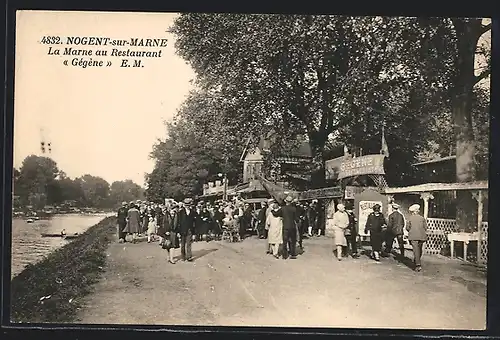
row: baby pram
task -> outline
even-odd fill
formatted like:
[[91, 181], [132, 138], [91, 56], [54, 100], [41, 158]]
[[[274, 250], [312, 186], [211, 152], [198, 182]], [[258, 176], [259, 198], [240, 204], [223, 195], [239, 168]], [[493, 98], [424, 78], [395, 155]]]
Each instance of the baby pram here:
[[237, 242], [241, 241], [239, 233], [238, 223], [238, 219], [230, 218], [227, 217], [223, 219], [222, 232], [222, 240], [225, 240], [229, 242]]

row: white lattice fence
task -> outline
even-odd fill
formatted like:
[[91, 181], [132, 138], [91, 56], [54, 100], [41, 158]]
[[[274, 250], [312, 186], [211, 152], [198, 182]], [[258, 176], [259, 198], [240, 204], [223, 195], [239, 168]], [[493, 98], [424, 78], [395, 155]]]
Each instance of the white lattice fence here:
[[[426, 243], [424, 252], [427, 254], [440, 254], [444, 248], [448, 246], [449, 242], [446, 234], [457, 231], [455, 219], [451, 219], [427, 218], [428, 229], [427, 233], [428, 239]], [[484, 265], [487, 263], [488, 247], [488, 222], [483, 222], [482, 225], [481, 236], [482, 242], [478, 242], [479, 250], [479, 258], [473, 254], [468, 254], [468, 261], [477, 262]]]
[[479, 256], [478, 262], [481, 264], [487, 264], [488, 248], [488, 222], [483, 222], [482, 225], [481, 236], [482, 242], [480, 243]]
[[450, 243], [447, 238], [447, 234], [451, 233], [456, 231], [456, 221], [452, 219], [428, 218], [427, 221], [428, 228], [427, 233], [428, 238], [426, 243], [424, 252], [427, 254], [440, 254], [443, 249]]

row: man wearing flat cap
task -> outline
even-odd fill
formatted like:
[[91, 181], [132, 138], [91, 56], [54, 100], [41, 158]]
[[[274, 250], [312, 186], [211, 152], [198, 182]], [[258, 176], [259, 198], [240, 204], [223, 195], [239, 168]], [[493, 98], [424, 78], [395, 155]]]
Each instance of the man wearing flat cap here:
[[419, 214], [420, 209], [420, 205], [414, 203], [409, 209], [410, 215], [407, 222], [406, 228], [408, 232], [408, 238], [412, 246], [414, 255], [414, 259], [415, 271], [421, 271], [421, 258], [422, 254], [423, 246], [427, 239], [427, 224], [426, 220], [423, 216]]
[[370, 240], [372, 248], [372, 258], [377, 261], [380, 261], [380, 254], [382, 246], [383, 236], [382, 236], [385, 228], [387, 224], [385, 218], [381, 212], [381, 207], [378, 203], [373, 206], [373, 212], [368, 215], [367, 220], [365, 227], [365, 234], [369, 232], [370, 236]]
[[283, 259], [287, 259], [289, 254], [291, 259], [296, 259], [297, 230], [297, 226], [298, 218], [296, 207], [292, 203], [294, 199], [290, 196], [285, 197], [285, 205], [276, 211], [273, 210], [272, 213], [275, 217], [282, 217], [283, 223]]
[[385, 236], [385, 253], [390, 254], [392, 250], [392, 246], [395, 238], [397, 240], [400, 252], [398, 259], [403, 261], [405, 251], [403, 238], [404, 228], [406, 224], [405, 218], [403, 214], [401, 213], [399, 205], [395, 203], [392, 203], [393, 212], [388, 216], [387, 230]]
[[177, 229], [180, 235], [181, 255], [182, 260], [192, 261], [192, 250], [191, 252], [192, 243], [195, 233], [195, 227], [196, 213], [193, 206], [193, 201], [191, 198], [187, 198], [183, 201], [184, 207], [180, 208], [178, 212], [177, 224]]

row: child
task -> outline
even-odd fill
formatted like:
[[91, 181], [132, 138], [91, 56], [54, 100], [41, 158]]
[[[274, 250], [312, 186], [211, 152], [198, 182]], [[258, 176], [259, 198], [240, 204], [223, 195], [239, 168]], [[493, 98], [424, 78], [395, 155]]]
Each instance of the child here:
[[156, 232], [156, 219], [152, 218], [151, 214], [150, 216], [149, 214], [149, 219], [147, 233], [147, 242], [149, 243], [154, 239], [154, 235]]

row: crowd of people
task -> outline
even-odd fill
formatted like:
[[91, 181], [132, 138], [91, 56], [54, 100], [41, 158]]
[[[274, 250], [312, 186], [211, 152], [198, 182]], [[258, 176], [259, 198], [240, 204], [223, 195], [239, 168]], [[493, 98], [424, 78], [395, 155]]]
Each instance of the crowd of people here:
[[[381, 207], [378, 203], [373, 206], [373, 211], [368, 215], [366, 223], [364, 227], [364, 233], [370, 235], [371, 251], [371, 258], [376, 261], [380, 261], [380, 257], [387, 257], [392, 252], [394, 241], [396, 238], [399, 250], [396, 259], [401, 262], [405, 259], [404, 235], [406, 230], [408, 234], [408, 239], [412, 246], [414, 257], [414, 269], [421, 272], [421, 261], [423, 245], [427, 239], [427, 223], [424, 217], [420, 213], [420, 205], [416, 204], [410, 206], [408, 220], [400, 210], [400, 206], [396, 203], [392, 203], [392, 213], [386, 218], [381, 211]], [[338, 260], [342, 260], [343, 247], [347, 247], [351, 249], [353, 253], [357, 253], [356, 246], [356, 232], [357, 228], [352, 226], [356, 224], [356, 219], [351, 209], [346, 211], [344, 204], [337, 204], [337, 210], [333, 217], [333, 224], [335, 235], [335, 240], [336, 250]]]
[[[187, 198], [180, 202], [170, 201], [160, 204], [141, 201], [123, 202], [118, 212], [119, 242], [127, 242], [126, 235], [131, 235], [131, 242], [135, 243], [138, 237], [145, 234], [148, 242], [158, 241], [159, 245], [169, 251], [168, 262], [174, 263], [175, 249], [181, 249], [181, 260], [192, 261], [192, 242], [220, 240], [228, 236], [242, 242], [254, 230], [260, 239], [267, 239], [266, 252], [278, 259], [295, 259], [304, 252], [303, 241], [304, 236], [320, 236], [324, 230], [321, 215], [322, 210], [316, 199], [308, 203], [288, 196], [281, 205], [274, 199], [263, 201], [260, 209], [254, 210], [252, 206], [237, 197], [231, 201], [219, 200], [213, 203], [200, 201], [195, 204], [193, 199]], [[415, 269], [421, 271], [422, 246], [426, 239], [426, 221], [419, 213], [420, 205], [411, 206], [408, 220], [401, 214], [399, 205], [392, 203], [393, 212], [387, 218], [382, 214], [380, 205], [375, 205], [364, 226], [365, 234], [369, 234], [372, 248], [371, 257], [376, 261], [392, 252], [393, 243], [395, 238], [399, 246], [398, 260], [403, 260], [405, 251], [403, 239], [404, 229], [408, 231], [414, 253]], [[335, 241], [334, 253], [339, 261], [348, 255], [355, 259], [359, 258], [358, 249], [358, 229], [357, 220], [352, 209], [346, 209], [345, 204], [338, 204], [332, 221]]]

